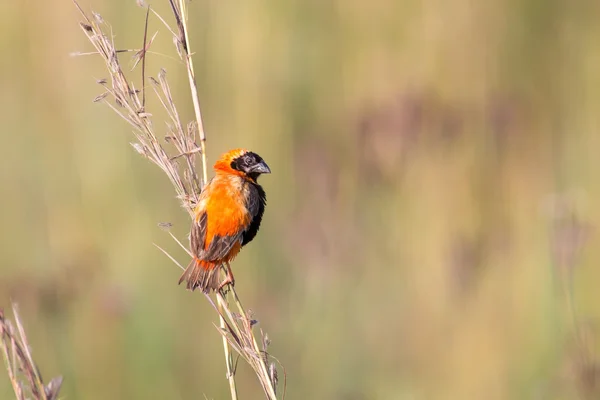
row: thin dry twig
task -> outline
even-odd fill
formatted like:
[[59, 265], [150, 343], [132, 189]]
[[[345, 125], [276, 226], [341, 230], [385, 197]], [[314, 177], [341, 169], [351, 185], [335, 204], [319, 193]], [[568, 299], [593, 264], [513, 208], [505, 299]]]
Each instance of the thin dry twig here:
[[[145, 69], [146, 63], [146, 53], [150, 44], [151, 44], [156, 34], [154, 36], [148, 44], [147, 41], [148, 23], [150, 8], [148, 5], [145, 20], [143, 46], [139, 53], [139, 57], [142, 61], [141, 75], [142, 85], [142, 108], [145, 109], [146, 101], [146, 89], [145, 91], [146, 84], [145, 73], [146, 67]], [[133, 69], [135, 69], [137, 63], [135, 63]]]
[[[199, 194], [207, 179], [206, 137], [204, 131], [197, 88], [189, 42], [186, 1], [182, 0], [168, 0], [176, 22], [175, 30], [153, 9], [147, 7], [144, 34], [143, 49], [136, 51], [134, 69], [141, 60], [142, 74], [141, 94], [127, 78], [118, 57], [119, 52], [114, 45], [111, 27], [97, 13], [93, 19], [88, 17], [77, 2], [73, 0], [84, 20], [79, 26], [106, 64], [109, 78], [98, 81], [104, 92], [94, 100], [103, 102], [133, 127], [136, 140], [132, 145], [135, 150], [163, 170], [173, 185], [182, 205], [192, 218]], [[240, 314], [234, 313], [231, 309], [225, 292], [216, 293], [217, 305], [213, 302], [210, 296], [206, 296], [218, 315], [220, 321], [218, 330], [222, 336], [227, 369], [227, 375], [232, 399], [237, 399], [235, 376], [236, 366], [231, 348], [248, 363], [255, 372], [268, 399], [276, 400], [277, 372], [274, 363], [270, 362], [271, 357], [267, 351], [268, 339], [262, 335], [258, 341], [253, 330], [256, 321], [251, 319], [243, 307], [235, 290], [232, 286], [228, 290]], [[156, 34], [147, 42], [148, 18], [150, 11], [161, 21], [173, 36], [177, 52], [186, 67], [194, 109], [195, 120], [186, 124], [182, 122], [164, 68], [154, 77], [149, 77], [150, 86], [162, 106], [167, 111], [166, 134], [161, 141], [155, 130], [152, 113], [146, 111], [145, 61], [149, 47]], [[184, 266], [162, 248], [155, 246], [180, 268]], [[196, 158], [199, 154], [201, 160], [202, 180], [196, 172]], [[172, 238], [189, 253], [185, 246], [169, 232]], [[263, 350], [259, 348], [258, 342], [263, 343]]]

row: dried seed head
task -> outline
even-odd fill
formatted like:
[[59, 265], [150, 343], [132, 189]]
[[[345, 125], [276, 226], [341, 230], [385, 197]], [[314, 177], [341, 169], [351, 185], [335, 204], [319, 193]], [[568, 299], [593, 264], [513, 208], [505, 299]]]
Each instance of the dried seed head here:
[[44, 387], [44, 391], [48, 400], [54, 400], [58, 398], [59, 391], [60, 391], [63, 380], [63, 376], [59, 376], [52, 379], [49, 384]]
[[183, 60], [183, 54], [180, 41], [178, 37], [173, 36], [173, 43], [175, 47], [180, 58], [181, 59]]
[[269, 366], [269, 375], [274, 387], [273, 388], [275, 391], [278, 381], [278, 375], [277, 370], [274, 363], [271, 363]]
[[158, 226], [160, 229], [168, 231], [173, 226], [172, 223], [168, 222], [162, 222], [158, 224]]
[[106, 97], [107, 97], [109, 93], [107, 92], [105, 92], [100, 95], [96, 96], [93, 100], [93, 102], [97, 102], [101, 101]]
[[80, 22], [80, 25], [86, 32], [91, 33], [93, 32], [93, 29], [91, 25]]
[[263, 338], [263, 350], [266, 351], [268, 347], [271, 343], [271, 341], [268, 335], [269, 334], [265, 334]]
[[102, 17], [99, 13], [93, 12], [92, 13], [97, 23], [102, 24], [104, 21]]
[[166, 69], [162, 68], [161, 68], [159, 72], [158, 77], [159, 81], [163, 81], [166, 77], [167, 72]]
[[130, 143], [133, 148], [140, 154], [146, 156], [147, 154], [145, 149], [143, 145], [139, 143]]
[[197, 123], [196, 121], [192, 121], [188, 123], [187, 128], [187, 133], [190, 138], [194, 139], [198, 130], [197, 127]]

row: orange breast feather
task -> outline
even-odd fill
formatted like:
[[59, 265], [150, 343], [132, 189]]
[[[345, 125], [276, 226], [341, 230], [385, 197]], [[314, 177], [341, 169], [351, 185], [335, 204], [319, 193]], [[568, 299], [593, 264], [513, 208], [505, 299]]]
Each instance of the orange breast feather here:
[[[247, 228], [251, 222], [251, 218], [245, 206], [243, 195], [232, 191], [230, 182], [220, 182], [219, 180], [212, 182], [211, 192], [206, 201], [204, 209], [207, 215], [207, 222], [204, 249], [208, 250], [213, 240], [216, 236], [220, 236], [221, 238], [237, 236]], [[236, 243], [222, 260], [229, 261], [238, 254], [241, 248], [241, 243]], [[198, 217], [201, 213], [196, 214]]]

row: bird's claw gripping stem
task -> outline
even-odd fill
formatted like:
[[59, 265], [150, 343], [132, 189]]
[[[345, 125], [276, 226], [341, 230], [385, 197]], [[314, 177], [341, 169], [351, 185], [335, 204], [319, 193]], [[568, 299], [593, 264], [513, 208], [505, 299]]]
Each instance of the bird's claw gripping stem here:
[[235, 286], [235, 280], [230, 266], [228, 262], [226, 263], [225, 263], [227, 271], [227, 274], [224, 280], [220, 283], [218, 287], [218, 291], [221, 291], [224, 287], [228, 285]]

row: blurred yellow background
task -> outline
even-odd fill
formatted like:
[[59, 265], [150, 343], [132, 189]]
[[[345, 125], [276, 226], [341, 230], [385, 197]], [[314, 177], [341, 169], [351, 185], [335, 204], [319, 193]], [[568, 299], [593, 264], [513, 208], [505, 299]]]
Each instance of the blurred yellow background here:
[[[234, 262], [238, 293], [273, 341], [270, 350], [286, 366], [288, 399], [600, 399], [599, 339], [600, 295], [600, 250], [594, 228], [599, 225], [600, 5], [597, 1], [511, 0], [486, 1], [395, 0], [254, 0], [243, 2], [197, 0], [190, 3], [191, 35], [211, 165], [219, 154], [233, 147], [248, 147], [265, 158], [274, 173], [260, 179], [269, 199], [260, 235]], [[61, 395], [67, 399], [161, 399], [228, 398], [224, 360], [212, 310], [202, 296], [176, 285], [181, 272], [152, 245], [160, 244], [186, 263], [186, 256], [156, 224], [171, 221], [174, 233], [184, 241], [190, 224], [165, 176], [131, 149], [131, 128], [107, 107], [91, 102], [102, 90], [94, 81], [107, 76], [97, 56], [70, 57], [70, 52], [93, 49], [78, 27], [80, 17], [70, 1], [0, 1], [0, 111], [2, 154], [0, 158], [0, 306], [8, 307], [10, 297], [18, 301], [37, 361], [46, 380], [61, 373], [65, 379]], [[148, 32], [160, 31], [147, 62], [147, 76], [165, 66], [184, 120], [194, 119], [186, 77], [168, 33], [154, 16]], [[113, 27], [117, 48], [141, 48], [145, 12], [132, 1], [87, 0], [81, 6], [100, 13]], [[239, 362], [238, 381], [241, 399], [262, 399], [261, 389], [248, 367]], [[0, 372], [0, 399], [13, 398], [8, 378]], [[166, 0], [149, 4], [173, 24]], [[123, 64], [132, 66], [131, 53], [122, 55]], [[149, 106], [160, 117], [155, 100]], [[139, 67], [130, 75], [139, 81]]]

